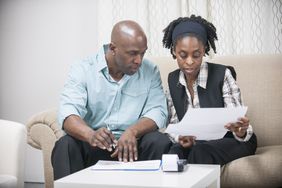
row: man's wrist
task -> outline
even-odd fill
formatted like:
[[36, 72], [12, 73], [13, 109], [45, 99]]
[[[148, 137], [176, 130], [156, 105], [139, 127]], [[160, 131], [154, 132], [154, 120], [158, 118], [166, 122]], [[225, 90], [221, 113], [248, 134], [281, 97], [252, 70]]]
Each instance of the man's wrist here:
[[92, 128], [91, 130], [86, 131], [85, 136], [85, 141], [89, 143], [91, 145], [93, 141], [93, 139], [95, 132]]
[[135, 129], [131, 127], [126, 130], [129, 131], [133, 134], [135, 138], [138, 138], [138, 131]]

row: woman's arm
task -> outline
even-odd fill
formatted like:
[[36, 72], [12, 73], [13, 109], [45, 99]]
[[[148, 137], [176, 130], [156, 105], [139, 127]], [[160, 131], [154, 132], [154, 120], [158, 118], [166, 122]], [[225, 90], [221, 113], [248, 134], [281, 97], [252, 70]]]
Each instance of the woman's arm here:
[[[226, 69], [224, 81], [222, 90], [223, 94], [224, 102], [225, 107], [232, 107], [243, 106], [240, 89], [237, 84], [231, 73], [229, 69]], [[253, 133], [253, 131], [252, 127], [249, 123], [249, 119], [246, 117], [242, 117], [242, 119], [238, 120], [239, 121], [233, 124], [229, 124], [225, 127], [229, 130], [232, 131], [235, 138], [239, 141], [245, 141], [245, 142], [249, 140]]]

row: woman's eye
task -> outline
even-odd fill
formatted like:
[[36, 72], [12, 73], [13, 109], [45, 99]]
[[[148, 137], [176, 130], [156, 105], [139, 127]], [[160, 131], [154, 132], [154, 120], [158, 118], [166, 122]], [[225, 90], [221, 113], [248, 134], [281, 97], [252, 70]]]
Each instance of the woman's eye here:
[[186, 58], [187, 55], [184, 53], [180, 53], [180, 57], [183, 59]]
[[200, 53], [196, 53], [192, 56], [195, 58], [199, 58], [201, 56]]

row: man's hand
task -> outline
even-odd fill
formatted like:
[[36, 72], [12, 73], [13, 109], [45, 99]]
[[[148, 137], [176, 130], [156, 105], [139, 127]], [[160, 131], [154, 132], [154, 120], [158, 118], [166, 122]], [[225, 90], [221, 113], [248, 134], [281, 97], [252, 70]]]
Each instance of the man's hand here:
[[194, 136], [179, 136], [178, 140], [179, 144], [185, 148], [189, 148], [195, 144], [195, 141], [196, 137]]
[[235, 123], [230, 123], [226, 125], [225, 124], [225, 128], [226, 128], [230, 131], [234, 132], [236, 135], [237, 136], [241, 138], [245, 137], [247, 129], [248, 129], [249, 125], [249, 119], [246, 117], [242, 117], [244, 118], [239, 118], [237, 122]]
[[113, 134], [106, 128], [103, 127], [95, 131], [93, 131], [89, 134], [88, 139], [87, 138], [89, 144], [94, 147], [98, 147], [105, 150], [106, 149], [110, 152], [112, 151], [112, 147], [115, 141], [115, 138]]
[[137, 142], [137, 141], [136, 137], [134, 133], [131, 129], [127, 129], [121, 136], [117, 143], [117, 147], [113, 154], [110, 156], [113, 157], [113, 158], [118, 156], [119, 161], [120, 161], [129, 162], [127, 161], [133, 162], [133, 161], [138, 159]]

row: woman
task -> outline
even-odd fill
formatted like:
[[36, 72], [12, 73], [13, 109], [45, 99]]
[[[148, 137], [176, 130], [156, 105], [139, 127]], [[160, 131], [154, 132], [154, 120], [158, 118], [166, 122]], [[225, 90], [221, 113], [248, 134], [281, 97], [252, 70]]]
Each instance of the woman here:
[[[170, 114], [169, 124], [173, 124], [179, 122], [183, 117], [186, 111], [190, 108], [217, 107], [231, 107], [242, 106], [241, 96], [240, 91], [231, 72], [235, 73], [233, 69], [227, 66], [203, 62], [203, 56], [209, 53], [211, 47], [216, 54], [215, 40], [217, 40], [216, 29], [213, 24], [198, 16], [193, 15], [190, 17], [181, 17], [171, 22], [164, 30], [163, 45], [171, 51], [173, 58], [177, 60], [179, 68], [169, 74], [168, 82], [169, 86], [168, 99], [168, 103]], [[257, 144], [256, 137], [254, 133], [247, 117], [242, 117], [236, 123], [232, 123], [225, 125], [227, 132], [223, 138], [216, 140], [211, 140], [207, 141], [201, 140], [196, 140], [196, 137], [184, 135], [168, 135], [173, 143], [169, 153], [178, 154], [179, 158], [187, 159], [188, 163], [203, 164], [218, 164], [223, 165], [238, 158], [254, 154], [256, 150]]]

